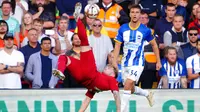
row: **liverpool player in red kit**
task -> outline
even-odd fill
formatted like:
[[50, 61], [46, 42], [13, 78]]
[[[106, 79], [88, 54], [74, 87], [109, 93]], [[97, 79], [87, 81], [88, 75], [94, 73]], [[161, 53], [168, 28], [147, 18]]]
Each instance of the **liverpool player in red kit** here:
[[120, 112], [120, 98], [119, 93], [118, 84], [116, 80], [113, 76], [116, 76], [114, 68], [110, 65], [107, 65], [103, 72], [103, 73], [98, 72], [96, 66], [95, 61], [91, 47], [89, 47], [89, 45], [87, 37], [85, 28], [83, 24], [79, 18], [77, 23], [78, 31], [78, 35], [81, 41], [81, 47], [80, 58], [76, 58], [72, 56], [61, 55], [59, 58], [58, 63], [58, 70], [59, 70], [63, 72], [66, 68], [75, 79], [76, 81], [86, 87], [88, 90], [86, 94], [86, 97], [82, 104], [80, 109], [79, 112], [84, 112], [88, 106], [95, 93], [102, 91], [111, 90], [113, 94], [114, 98], [116, 102], [117, 112]]

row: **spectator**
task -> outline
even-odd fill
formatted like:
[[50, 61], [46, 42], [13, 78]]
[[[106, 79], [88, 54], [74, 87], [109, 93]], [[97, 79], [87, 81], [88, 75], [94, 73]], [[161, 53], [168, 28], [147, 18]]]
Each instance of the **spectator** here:
[[14, 9], [13, 13], [14, 12], [12, 15], [12, 17], [14, 17], [17, 21], [18, 19], [19, 24], [21, 25], [22, 18], [24, 14], [28, 11], [28, 3], [26, 1], [22, 0], [15, 0], [15, 4], [14, 2], [15, 6], [13, 7]]
[[161, 19], [157, 21], [154, 29], [155, 30], [155, 34], [157, 34], [159, 38], [159, 43], [160, 41], [159, 47], [160, 49], [164, 49], [163, 38], [164, 34], [166, 31], [171, 29], [172, 27], [172, 22], [174, 15], [175, 17], [176, 10], [175, 5], [170, 3], [169, 2], [166, 6], [165, 13], [166, 11], [166, 16], [165, 18], [161, 18]]
[[195, 3], [192, 7], [192, 12], [190, 18], [190, 22], [195, 21], [193, 20], [197, 19], [197, 10], [200, 6], [198, 3]]
[[[52, 74], [53, 69], [57, 69], [57, 63], [58, 59], [57, 56], [53, 55], [50, 51], [51, 47], [51, 39], [48, 37], [44, 37], [41, 41], [41, 51], [35, 53], [31, 55], [28, 61], [27, 67], [25, 72], [25, 76], [31, 81], [32, 81], [32, 87], [35, 88], [54, 88], [56, 85], [59, 79], [59, 78], [53, 75]], [[35, 61], [36, 60], [38, 61]]]
[[[6, 21], [2, 20], [0, 20], [0, 50], [4, 48], [4, 40], [3, 39], [6, 34], [8, 34], [8, 25]], [[17, 48], [17, 41], [14, 37], [14, 44], [13, 46], [16, 50]]]
[[150, 22], [148, 24], [149, 27], [154, 28], [155, 22], [156, 24], [157, 17], [160, 17], [161, 15], [162, 2], [161, 4], [162, 1], [160, 0], [140, 0], [139, 4], [143, 12], [147, 13], [149, 16], [149, 20]]
[[188, 0], [179, 0], [178, 4], [181, 6], [186, 7], [187, 7], [188, 3]]
[[193, 55], [188, 58], [187, 57], [186, 63], [188, 75], [188, 79], [190, 82], [190, 88], [196, 88], [200, 89], [200, 85], [199, 81], [200, 83], [200, 77], [199, 79], [200, 75], [200, 71], [199, 73], [200, 65], [200, 60], [199, 62], [200, 56], [200, 40], [199, 38], [196, 42], [197, 46], [196, 44], [197, 53]]
[[188, 42], [187, 35], [187, 30], [183, 27], [184, 23], [184, 21], [183, 16], [179, 15], [175, 15], [173, 19], [173, 27], [164, 33], [164, 45], [167, 46], [171, 46], [178, 47], [179, 49], [180, 45], [186, 44], [184, 43]]
[[[178, 1], [180, 0], [168, 0], [168, 3], [171, 3], [175, 5], [176, 9], [176, 14], [182, 15], [184, 17], [184, 21], [186, 21], [188, 19], [187, 15], [188, 17], [187, 13], [186, 8], [182, 6], [180, 6]], [[165, 5], [162, 10], [162, 17], [166, 17], [165, 11], [166, 7]]]
[[[12, 34], [10, 35], [9, 36], [8, 34], [4, 36], [4, 45], [5, 43], [4, 49], [0, 51], [0, 70], [0, 88], [7, 88], [14, 89], [18, 89], [22, 88], [21, 82], [20, 78], [21, 78], [23, 74], [24, 64], [24, 57], [22, 53], [14, 49], [13, 45], [14, 41], [14, 38]], [[5, 57], [7, 58], [2, 58]]]
[[[30, 28], [32, 29], [29, 29], [28, 33], [28, 37], [27, 35], [29, 42], [28, 40], [28, 44], [23, 47], [19, 49], [24, 55], [25, 59], [25, 67], [26, 69], [26, 65], [29, 59], [30, 55], [34, 54], [35, 53], [40, 51], [41, 49], [40, 43], [38, 41], [38, 37], [39, 39], [37, 31], [35, 28]], [[61, 49], [60, 48], [60, 43], [58, 39], [58, 36], [56, 35], [52, 36], [55, 38], [55, 47], [53, 47], [51, 48], [51, 52], [56, 55], [60, 54]]]
[[[92, 27], [94, 19], [90, 18], [85, 15], [82, 20], [83, 24], [84, 23], [86, 30], [87, 36], [90, 36], [93, 32], [92, 31]], [[104, 26], [102, 26], [101, 33], [102, 34], [108, 36], [108, 33]], [[77, 27], [75, 30], [76, 34], [77, 32]]]
[[39, 18], [43, 20], [44, 22], [43, 27], [46, 28], [52, 28], [54, 27], [55, 17], [55, 3], [52, 2], [48, 0], [32, 0], [31, 3], [30, 7], [29, 8], [29, 12], [33, 15], [33, 19]]
[[198, 29], [196, 27], [192, 27], [188, 29], [188, 34], [189, 42], [185, 44], [180, 46], [182, 48], [180, 49], [179, 49], [178, 53], [178, 57], [179, 57], [185, 60], [186, 62], [186, 59], [192, 55], [196, 54], [197, 53], [196, 46], [196, 42], [198, 38]]
[[19, 45], [19, 31], [20, 33], [19, 23], [16, 19], [10, 16], [10, 14], [12, 9], [11, 5], [12, 6], [11, 2], [7, 1], [3, 1], [1, 6], [2, 8], [2, 15], [0, 16], [0, 20], [5, 20], [8, 24], [9, 28], [8, 26], [9, 30], [9, 33], [12, 33], [16, 39], [17, 41], [17, 45]]
[[129, 21], [129, 19], [127, 15], [123, 10], [121, 6], [120, 7], [117, 3], [116, 4], [114, 0], [100, 0], [98, 4], [99, 8], [100, 6], [100, 10], [99, 14], [97, 18], [101, 20], [103, 24], [103, 25], [108, 32], [108, 36], [112, 39], [112, 43], [114, 44], [114, 40], [113, 40], [116, 36], [119, 28], [121, 24], [128, 23]]
[[59, 27], [57, 31], [61, 46], [61, 53], [65, 53], [66, 51], [71, 49], [71, 39], [73, 34], [74, 33], [68, 30], [66, 29], [68, 29], [69, 19], [67, 16], [61, 16], [59, 20], [58, 21], [58, 27]]
[[174, 89], [183, 88], [187, 88], [187, 78], [186, 80], [187, 72], [185, 62], [184, 60], [177, 58], [177, 52], [176, 48], [172, 47], [166, 47], [166, 55], [165, 53], [166, 58], [162, 59], [161, 64], [162, 62], [162, 67], [159, 71], [159, 75], [161, 76], [161, 79], [159, 83], [158, 88], [163, 88]]
[[[43, 27], [44, 21], [38, 18], [38, 19], [33, 20], [33, 24], [32, 27], [38, 30], [37, 31], [37, 32], [39, 36], [38, 38], [38, 42], [41, 43], [41, 39], [47, 36], [47, 35], [43, 33]], [[26, 36], [21, 44], [22, 47], [28, 44], [28, 39]], [[51, 43], [54, 48], [55, 45], [55, 41], [50, 35], [51, 41]]]
[[97, 69], [99, 72], [103, 72], [103, 71], [106, 66], [106, 64], [107, 58], [109, 54], [113, 49], [112, 43], [108, 36], [102, 35], [100, 31], [101, 31], [102, 25], [102, 24], [101, 20], [97, 19], [96, 18], [93, 22], [92, 28], [93, 34], [88, 37], [89, 43], [93, 50], [94, 57], [96, 62], [95, 61], [97, 68]]
[[21, 44], [26, 36], [27, 38], [28, 30], [32, 28], [33, 20], [32, 14], [28, 12], [24, 14], [22, 18], [22, 22], [20, 34], [20, 42]]
[[[80, 44], [81, 42], [78, 36], [78, 34], [74, 33], [71, 39], [72, 43], [73, 46], [71, 50], [67, 51], [66, 54], [67, 56], [71, 56], [77, 59], [81, 58], [80, 57]], [[66, 77], [64, 81], [63, 86], [66, 88], [75, 88], [84, 87], [82, 86], [76, 82], [76, 81], [71, 75], [68, 70], [65, 70], [64, 73]]]
[[199, 8], [198, 6], [197, 10], [196, 14], [197, 12], [196, 17], [197, 17], [194, 21], [189, 24], [188, 29], [192, 27], [194, 27], [198, 28], [198, 33], [200, 33], [200, 6]]

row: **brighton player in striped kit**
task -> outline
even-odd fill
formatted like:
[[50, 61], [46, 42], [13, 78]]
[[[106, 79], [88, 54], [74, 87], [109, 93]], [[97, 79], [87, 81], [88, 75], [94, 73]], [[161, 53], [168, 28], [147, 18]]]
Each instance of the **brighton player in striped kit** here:
[[131, 21], [128, 23], [121, 26], [118, 32], [118, 34], [115, 40], [116, 41], [115, 45], [114, 54], [113, 66], [117, 68], [117, 57], [118, 57], [121, 45], [123, 44], [123, 51], [122, 66], [122, 77], [124, 81], [124, 92], [121, 99], [121, 112], [128, 112], [128, 108], [127, 106], [130, 99], [132, 93], [139, 95], [144, 96], [148, 99], [150, 106], [153, 106], [154, 103], [153, 98], [153, 92], [150, 92], [146, 90], [144, 90], [134, 85], [138, 82], [138, 81], [141, 74], [144, 68], [144, 42], [147, 41], [152, 45], [152, 47], [157, 59], [156, 69], [158, 70], [162, 67], [161, 66], [158, 47], [155, 40], [152, 36], [151, 34], [151, 30], [144, 25], [140, 23], [139, 19], [140, 19], [141, 10], [140, 6], [136, 5], [134, 5], [130, 7], [130, 13]]
[[177, 52], [176, 48], [172, 47], [166, 47], [165, 50], [165, 57], [167, 58], [162, 59], [161, 64], [162, 62], [162, 67], [159, 71], [159, 75], [161, 76], [161, 79], [159, 83], [158, 88], [163, 88], [174, 89], [183, 88], [187, 88], [187, 81], [186, 77], [187, 73], [185, 62], [184, 60], [177, 57]]
[[[186, 64], [186, 65], [188, 73], [188, 78], [190, 81], [190, 87], [188, 88], [196, 88], [200, 89], [200, 39], [198, 39], [196, 43], [197, 43], [196, 49], [197, 47], [197, 53], [193, 55], [188, 58], [187, 57]], [[194, 33], [193, 35], [195, 35]]]

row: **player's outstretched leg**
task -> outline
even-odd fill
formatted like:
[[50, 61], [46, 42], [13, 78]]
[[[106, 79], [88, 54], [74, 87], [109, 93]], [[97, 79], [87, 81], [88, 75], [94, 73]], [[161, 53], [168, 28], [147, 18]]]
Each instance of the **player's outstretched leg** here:
[[89, 46], [89, 44], [87, 36], [85, 27], [80, 18], [79, 18], [77, 22], [78, 34], [79, 37], [81, 41], [81, 46]]
[[145, 96], [146, 97], [148, 101], [150, 106], [152, 107], [154, 104], [153, 94], [155, 94], [151, 91], [148, 91], [141, 88], [137, 86], [135, 86], [134, 94], [142, 96]]

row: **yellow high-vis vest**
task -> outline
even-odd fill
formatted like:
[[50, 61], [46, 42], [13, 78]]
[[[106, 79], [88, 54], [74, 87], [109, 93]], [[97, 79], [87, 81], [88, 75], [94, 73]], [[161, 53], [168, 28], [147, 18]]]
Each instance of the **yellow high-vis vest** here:
[[99, 14], [97, 18], [101, 20], [103, 24], [103, 25], [108, 32], [108, 36], [111, 38], [115, 38], [117, 34], [119, 27], [120, 29], [120, 23], [119, 25], [118, 19], [120, 16], [120, 12], [122, 9], [122, 7], [117, 4], [113, 4], [115, 5], [111, 6], [105, 13], [104, 9], [101, 8]]

